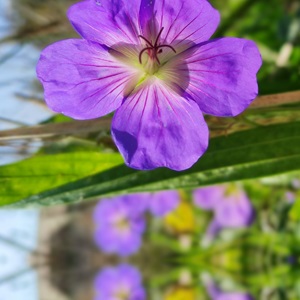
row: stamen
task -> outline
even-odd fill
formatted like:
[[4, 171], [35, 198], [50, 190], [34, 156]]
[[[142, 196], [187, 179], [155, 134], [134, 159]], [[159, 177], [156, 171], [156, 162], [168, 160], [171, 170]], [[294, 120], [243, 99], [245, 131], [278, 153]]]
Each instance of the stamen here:
[[164, 27], [162, 27], [159, 33], [158, 34], [158, 35], [155, 42], [154, 47], [157, 47], [157, 44], [162, 32], [164, 29]]
[[141, 35], [138, 36], [141, 38], [145, 41], [146, 41], [147, 45], [148, 43], [150, 47], [151, 45], [152, 49], [154, 47], [150, 41]]
[[139, 61], [141, 65], [142, 63], [142, 56], [145, 51], [153, 49], [152, 47], [147, 47], [143, 49], [139, 54]]
[[150, 41], [146, 38], [144, 36], [140, 35], [138, 37], [142, 39], [146, 42], [146, 47], [141, 50], [139, 54], [139, 61], [141, 65], [142, 63], [142, 56], [145, 51], [152, 50], [153, 52], [151, 56], [155, 58], [158, 64], [160, 65], [160, 61], [157, 55], [161, 53], [162, 53], [162, 48], [166, 47], [170, 49], [175, 53], [177, 53], [176, 52], [175, 48], [170, 45], [165, 44], [161, 45], [158, 44], [163, 30], [164, 30], [164, 27], [162, 27], [159, 32], [156, 38], [154, 45], [153, 45], [151, 41]]
[[[158, 49], [163, 47], [167, 47], [173, 50], [175, 54], [176, 53], [177, 53], [175, 49], [173, 49], [175, 48], [169, 45], [163, 44], [164, 45], [160, 45], [156, 48]], [[159, 51], [158, 53], [160, 53]]]

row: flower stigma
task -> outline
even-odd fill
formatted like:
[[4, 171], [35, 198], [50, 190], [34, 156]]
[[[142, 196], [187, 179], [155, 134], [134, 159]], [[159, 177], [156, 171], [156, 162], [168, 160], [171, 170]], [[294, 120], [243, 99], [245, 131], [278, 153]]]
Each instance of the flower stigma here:
[[149, 58], [146, 63], [144, 67], [147, 72], [147, 73], [152, 74], [156, 73], [158, 70], [158, 66], [161, 65], [160, 58], [159, 60], [158, 54], [160, 54], [163, 52], [163, 48], [167, 48], [171, 49], [176, 54], [176, 50], [171, 45], [165, 44], [160, 44], [159, 41], [160, 38], [163, 30], [164, 30], [164, 27], [162, 27], [159, 32], [155, 40], [154, 44], [148, 39], [141, 35], [139, 35], [139, 39], [140, 38], [146, 42], [146, 47], [142, 49], [139, 53], [139, 61], [141, 65], [142, 63], [142, 57], [144, 53], [147, 53]]

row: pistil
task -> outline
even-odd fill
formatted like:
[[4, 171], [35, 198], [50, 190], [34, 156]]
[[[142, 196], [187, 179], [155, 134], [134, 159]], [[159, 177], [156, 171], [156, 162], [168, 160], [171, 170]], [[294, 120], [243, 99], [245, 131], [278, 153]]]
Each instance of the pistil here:
[[163, 48], [167, 48], [171, 49], [175, 54], [176, 52], [176, 50], [171, 45], [165, 44], [159, 44], [159, 40], [163, 30], [164, 30], [164, 27], [162, 27], [159, 32], [157, 36], [154, 44], [146, 38], [144, 36], [140, 35], [138, 36], [146, 42], [146, 47], [141, 50], [139, 54], [139, 61], [141, 65], [142, 63], [142, 58], [143, 54], [147, 51], [147, 53], [151, 61], [152, 61], [151, 65], [152, 67], [150, 68], [151, 70], [154, 66], [153, 62], [155, 61], [160, 65], [161, 63], [159, 59], [158, 54], [162, 53], [163, 52]]

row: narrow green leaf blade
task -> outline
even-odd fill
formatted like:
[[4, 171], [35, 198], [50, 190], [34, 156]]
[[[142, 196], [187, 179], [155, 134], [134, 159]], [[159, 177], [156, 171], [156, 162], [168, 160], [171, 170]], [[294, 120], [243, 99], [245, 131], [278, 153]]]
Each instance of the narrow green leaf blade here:
[[111, 168], [123, 162], [121, 156], [117, 154], [106, 154], [86, 152], [87, 153], [69, 153], [63, 154], [38, 156], [10, 165], [0, 167], [0, 205], [4, 205], [12, 203], [28, 197], [79, 179]]
[[159, 169], [147, 172], [130, 169], [123, 165], [102, 171], [97, 174], [69, 183], [43, 193], [29, 197], [20, 202], [19, 205], [47, 205], [76, 202], [97, 197], [122, 193], [159, 190], [166, 189], [193, 188], [205, 185], [220, 183], [244, 179], [249, 179], [273, 175], [300, 169], [300, 122], [276, 125], [258, 128], [212, 139], [207, 153], [189, 170], [182, 172], [177, 172], [166, 169]]

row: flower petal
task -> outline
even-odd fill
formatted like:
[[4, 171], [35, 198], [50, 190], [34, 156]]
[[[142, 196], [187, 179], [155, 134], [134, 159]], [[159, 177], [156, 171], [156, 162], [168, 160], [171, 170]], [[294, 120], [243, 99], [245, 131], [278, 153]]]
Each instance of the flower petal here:
[[[142, 235], [145, 229], [145, 220], [139, 207], [137, 209], [128, 203], [126, 196], [120, 196], [110, 199], [102, 199], [96, 207], [94, 214], [94, 218], [96, 230], [94, 235], [96, 244], [101, 248], [101, 250], [107, 253], [116, 253], [122, 256], [126, 256], [138, 251], [142, 241]], [[126, 228], [119, 227], [117, 220], [121, 220], [126, 223]]]
[[141, 246], [142, 242], [142, 234], [135, 232], [134, 229], [127, 235], [122, 235], [118, 232], [116, 230], [112, 230], [112, 228], [107, 227], [105, 228], [100, 228], [96, 229], [94, 236], [95, 241], [99, 248], [105, 253], [110, 253], [110, 254], [114, 253], [124, 257], [131, 255], [137, 252]]
[[141, 8], [140, 19], [141, 26], [145, 23], [145, 19], [149, 18], [151, 11], [157, 22], [159, 28], [164, 27], [162, 42], [175, 45], [181, 43], [187, 40], [191, 40], [195, 43], [200, 43], [209, 39], [215, 31], [220, 21], [220, 16], [217, 10], [214, 9], [207, 0], [184, 0], [186, 1], [178, 0], [142, 0], [141, 4]]
[[124, 104], [117, 110], [114, 116], [112, 124], [112, 134], [118, 148], [125, 158], [126, 164], [133, 168], [147, 170], [159, 167], [166, 167], [176, 170], [183, 170], [192, 166], [206, 150], [208, 143], [208, 129], [201, 112], [195, 102], [187, 100], [166, 87], [160, 80], [152, 78], [145, 85], [125, 100]]
[[49, 107], [55, 111], [69, 116], [76, 119], [91, 119], [106, 115], [118, 108], [121, 104], [126, 85], [136, 76], [138, 71], [118, 61], [106, 50], [97, 44], [83, 40], [70, 39], [56, 43], [48, 47], [42, 52], [37, 68], [38, 77], [44, 86], [45, 94], [45, 99]]
[[153, 37], [155, 41], [159, 28], [158, 30], [158, 23], [156, 19], [155, 18], [155, 10], [154, 12], [155, 6], [155, 0], [151, 1], [152, 0], [141, 0], [140, 6], [139, 17], [139, 22], [141, 30], [141, 34], [146, 37]]
[[132, 0], [128, 1], [118, 0], [87, 0], [75, 4], [68, 9], [68, 17], [77, 32], [85, 39], [109, 46], [122, 42], [125, 43], [137, 43], [139, 34], [138, 21], [140, 0]]
[[137, 193], [135, 194], [128, 194], [120, 196], [122, 199], [123, 204], [127, 207], [130, 212], [130, 216], [135, 218], [140, 215], [140, 216], [146, 212], [148, 208], [152, 195], [151, 193]]
[[220, 19], [219, 13], [211, 6], [207, 0], [165, 0], [161, 1], [149, 0], [132, 0], [128, 1], [118, 0], [87, 0], [74, 4], [68, 11], [68, 16], [72, 24], [76, 30], [83, 38], [109, 46], [122, 42], [135, 44], [139, 43], [139, 34], [145, 34], [149, 39], [149, 27], [155, 40], [158, 29], [164, 27], [164, 36], [166, 42], [171, 43], [178, 39], [178, 43], [187, 40], [193, 40], [193, 42], [198, 43], [208, 40], [215, 31], [219, 23]]
[[226, 188], [224, 185], [218, 185], [214, 186], [210, 186], [197, 189], [193, 191], [193, 196], [194, 204], [204, 210], [211, 210], [215, 209], [218, 204], [224, 197], [224, 195]]
[[256, 75], [262, 63], [261, 56], [257, 47], [254, 42], [247, 40], [235, 38], [222, 38], [194, 47], [191, 55], [187, 58], [185, 62], [188, 66], [189, 74], [189, 85], [186, 91], [196, 101], [203, 112], [211, 115], [227, 117], [237, 115], [244, 111], [256, 97], [258, 93], [258, 88]]
[[129, 292], [128, 299], [126, 296], [126, 299], [144, 300], [146, 297], [145, 291], [142, 285], [142, 277], [139, 271], [135, 267], [126, 264], [122, 264], [116, 267], [104, 267], [101, 271], [96, 277], [95, 284], [96, 296], [97, 297], [93, 299], [102, 300], [121, 299], [118, 297], [116, 297], [116, 293], [119, 291], [124, 293], [124, 289]]
[[161, 217], [166, 215], [171, 212], [177, 208], [180, 202], [180, 196], [177, 190], [167, 190], [167, 191], [163, 191], [157, 192], [152, 194], [152, 198], [149, 199], [149, 210], [154, 216]]
[[226, 227], [239, 228], [243, 227], [250, 226], [254, 220], [255, 216], [254, 209], [246, 193], [242, 190], [239, 190], [236, 192], [228, 195], [223, 198], [218, 204], [215, 208], [215, 217], [217, 221], [221, 226]]

